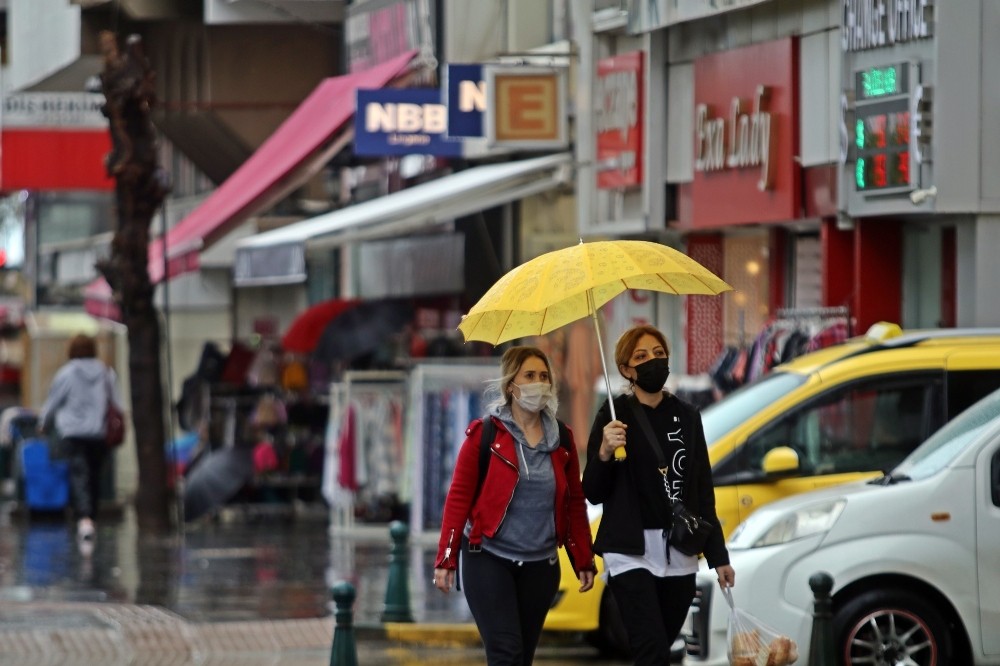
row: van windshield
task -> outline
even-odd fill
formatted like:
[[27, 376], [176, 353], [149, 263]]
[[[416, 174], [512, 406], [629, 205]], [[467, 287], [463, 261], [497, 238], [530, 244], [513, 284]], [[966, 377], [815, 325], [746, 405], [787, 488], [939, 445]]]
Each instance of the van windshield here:
[[1000, 421], [1000, 389], [990, 394], [967, 409], [935, 433], [909, 455], [893, 472], [893, 476], [904, 475], [914, 480], [926, 478], [936, 473], [945, 467], [984, 431], [993, 427]]
[[773, 372], [735, 391], [716, 403], [704, 409], [702, 415], [705, 437], [709, 446], [755, 414], [804, 383], [807, 376], [785, 372]]

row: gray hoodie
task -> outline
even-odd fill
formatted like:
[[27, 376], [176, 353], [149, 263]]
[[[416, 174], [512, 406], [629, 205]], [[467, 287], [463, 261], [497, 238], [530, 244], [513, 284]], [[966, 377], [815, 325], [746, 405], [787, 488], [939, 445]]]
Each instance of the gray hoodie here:
[[47, 425], [54, 418], [56, 428], [62, 437], [71, 437], [99, 439], [105, 436], [105, 414], [109, 397], [119, 409], [123, 409], [117, 389], [115, 372], [100, 360], [95, 358], [71, 359], [58, 370], [52, 382], [48, 396], [39, 416], [39, 422]]
[[559, 445], [559, 429], [555, 418], [545, 409], [541, 414], [545, 438], [534, 448], [526, 446], [525, 436], [514, 420], [509, 406], [505, 405], [487, 410], [489, 414], [498, 417], [515, 440], [520, 464], [520, 476], [501, 528], [494, 538], [483, 537], [483, 548], [495, 555], [517, 561], [535, 561], [555, 557], [558, 545], [555, 530], [555, 480], [550, 455]]

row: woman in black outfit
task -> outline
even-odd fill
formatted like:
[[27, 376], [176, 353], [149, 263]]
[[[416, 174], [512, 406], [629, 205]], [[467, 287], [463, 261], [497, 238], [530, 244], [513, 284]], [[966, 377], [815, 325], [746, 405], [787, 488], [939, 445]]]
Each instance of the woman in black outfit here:
[[[715, 524], [703, 549], [709, 566], [715, 569], [720, 586], [733, 586], [735, 578], [716, 513], [711, 468], [700, 415], [696, 409], [662, 389], [669, 373], [669, 347], [663, 334], [653, 326], [643, 325], [626, 330], [615, 347], [615, 361], [621, 375], [629, 381], [630, 392], [615, 398], [616, 421], [607, 402], [598, 412], [588, 441], [588, 461], [583, 476], [583, 490], [589, 502], [603, 504], [603, 516], [593, 549], [603, 556], [608, 582], [616, 600], [637, 666], [662, 666], [669, 663], [671, 645], [677, 637], [694, 596], [698, 557], [685, 555], [666, 543], [673, 522], [672, 502], [683, 501], [691, 512]], [[657, 441], [648, 442], [636, 410], [642, 410]], [[615, 449], [626, 446], [627, 458], [616, 461]], [[658, 456], [653, 446], [659, 447], [663, 456]], [[661, 473], [661, 459], [667, 468]]]

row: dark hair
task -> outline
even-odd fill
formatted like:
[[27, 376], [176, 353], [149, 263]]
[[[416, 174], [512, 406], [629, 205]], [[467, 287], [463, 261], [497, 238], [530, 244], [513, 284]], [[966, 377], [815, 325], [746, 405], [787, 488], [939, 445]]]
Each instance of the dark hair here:
[[539, 358], [544, 362], [549, 375], [553, 390], [556, 390], [556, 380], [549, 359], [541, 349], [533, 346], [515, 346], [506, 350], [501, 358], [501, 373], [500, 385], [501, 393], [505, 401], [509, 403], [511, 399], [509, 388], [514, 379], [525, 361], [533, 357]]
[[620, 374], [627, 379], [629, 379], [622, 370], [622, 366], [628, 366], [633, 352], [640, 339], [647, 334], [657, 339], [669, 355], [670, 351], [668, 343], [663, 333], [654, 326], [646, 324], [635, 326], [625, 331], [619, 338], [616, 344], [614, 357], [616, 365]]
[[97, 353], [96, 343], [95, 338], [81, 333], [74, 336], [70, 341], [68, 347], [68, 359], [91, 358], [96, 357]]

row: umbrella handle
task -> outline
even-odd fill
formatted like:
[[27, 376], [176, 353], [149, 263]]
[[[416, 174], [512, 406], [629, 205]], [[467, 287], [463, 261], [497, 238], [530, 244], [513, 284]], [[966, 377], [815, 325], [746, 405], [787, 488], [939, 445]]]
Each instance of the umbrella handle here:
[[[617, 420], [616, 410], [613, 399], [613, 394], [608, 371], [606, 363], [599, 323], [596, 309], [593, 298], [592, 290], [588, 290], [587, 293], [589, 307], [593, 320], [600, 353], [600, 357], [607, 390], [608, 398], [612, 420]], [[619, 462], [626, 459], [627, 453], [624, 447], [617, 447], [614, 452], [614, 460]]]

